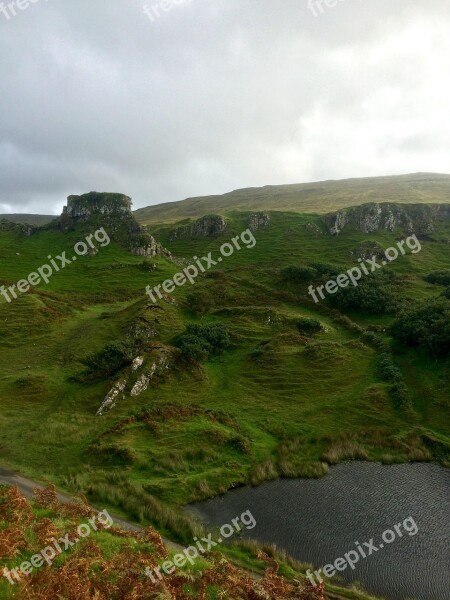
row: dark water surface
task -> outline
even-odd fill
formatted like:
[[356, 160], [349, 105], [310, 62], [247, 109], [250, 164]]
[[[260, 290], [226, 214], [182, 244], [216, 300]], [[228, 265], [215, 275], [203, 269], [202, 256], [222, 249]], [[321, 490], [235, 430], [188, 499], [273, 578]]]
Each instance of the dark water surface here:
[[188, 509], [211, 526], [221, 526], [247, 510], [251, 511], [257, 522], [256, 528], [245, 532], [245, 536], [259, 541], [275, 543], [300, 560], [313, 563], [316, 569], [334, 561], [349, 551], [356, 549], [355, 542], [368, 542], [372, 537], [377, 548], [382, 542], [382, 534], [412, 516], [418, 528], [417, 535], [410, 535], [401, 527], [403, 537], [395, 536], [395, 540], [357, 563], [354, 571], [349, 568], [339, 574], [348, 582], [360, 581], [366, 590], [392, 600], [450, 600], [450, 471], [432, 464], [414, 464], [387, 466], [374, 463], [356, 462], [333, 467], [325, 478], [318, 480], [294, 479], [273, 481], [256, 488], [247, 487], [230, 492], [223, 497], [193, 505]]

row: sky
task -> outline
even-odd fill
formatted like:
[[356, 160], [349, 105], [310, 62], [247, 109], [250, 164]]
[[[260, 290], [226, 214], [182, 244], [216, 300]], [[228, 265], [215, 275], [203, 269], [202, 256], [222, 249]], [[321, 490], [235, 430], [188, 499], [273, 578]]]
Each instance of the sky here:
[[23, 8], [0, 3], [0, 212], [60, 213], [68, 195], [94, 191], [122, 192], [132, 197], [135, 208], [202, 195], [221, 194], [238, 188], [424, 171], [450, 173], [450, 84], [450, 2], [444, 0], [174, 0], [15, 0]]

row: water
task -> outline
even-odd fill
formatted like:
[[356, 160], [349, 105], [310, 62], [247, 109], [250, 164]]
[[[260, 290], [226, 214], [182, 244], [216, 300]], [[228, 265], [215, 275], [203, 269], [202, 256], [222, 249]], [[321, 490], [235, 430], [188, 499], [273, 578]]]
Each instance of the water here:
[[[387, 466], [374, 463], [356, 462], [332, 467], [328, 476], [319, 480], [279, 480], [267, 483], [255, 488], [246, 487], [230, 492], [223, 497], [194, 505], [188, 509], [211, 526], [221, 526], [247, 510], [251, 511], [257, 522], [256, 528], [245, 532], [245, 537], [276, 544], [301, 561], [313, 563], [316, 569], [333, 562], [350, 550], [356, 550], [355, 542], [362, 544], [373, 538], [377, 547], [383, 542], [382, 535], [387, 529], [392, 529], [396, 540], [356, 563], [354, 571], [349, 568], [338, 574], [347, 582], [359, 581], [367, 591], [394, 600], [450, 600], [450, 471], [432, 464], [414, 464]], [[411, 516], [419, 529], [415, 536], [404, 531], [403, 522]], [[395, 532], [394, 525], [400, 523], [401, 537]], [[413, 522], [408, 521], [407, 526], [414, 532]]]

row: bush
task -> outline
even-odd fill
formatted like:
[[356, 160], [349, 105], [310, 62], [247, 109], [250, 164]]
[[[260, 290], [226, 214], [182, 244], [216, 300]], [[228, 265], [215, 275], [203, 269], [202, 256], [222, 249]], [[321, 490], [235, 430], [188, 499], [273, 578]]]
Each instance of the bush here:
[[303, 266], [289, 266], [281, 270], [281, 275], [283, 279], [292, 283], [301, 283], [309, 281], [317, 276], [317, 271], [314, 269], [309, 267]]
[[394, 283], [394, 275], [390, 272], [386, 272], [376, 275], [370, 275], [361, 279], [358, 286], [349, 285], [347, 288], [341, 289], [334, 295], [329, 297], [330, 303], [340, 309], [360, 309], [373, 314], [394, 313], [398, 306], [398, 293]]
[[219, 323], [214, 324], [202, 325], [189, 325], [179, 339], [179, 346], [184, 358], [201, 362], [205, 361], [212, 356], [221, 353], [230, 343], [230, 338], [228, 330], [225, 325]]
[[309, 334], [311, 335], [322, 331], [322, 326], [320, 322], [314, 319], [306, 318], [301, 318], [295, 323], [300, 332], [305, 334]]
[[90, 354], [79, 361], [86, 366], [91, 374], [95, 374], [103, 376], [110, 376], [116, 373], [124, 367], [130, 364], [139, 348], [139, 344], [136, 340], [128, 339], [121, 342], [114, 342], [107, 344], [102, 350]]
[[438, 299], [434, 301], [425, 301], [406, 311], [404, 311], [391, 327], [391, 333], [395, 339], [407, 345], [421, 347], [435, 355], [446, 355], [450, 350], [450, 304], [445, 300]]
[[450, 271], [435, 271], [424, 277], [425, 281], [426, 281], [432, 284], [447, 286], [450, 286]]
[[450, 300], [450, 287], [446, 288], [442, 294], [443, 297]]
[[384, 353], [379, 356], [377, 367], [378, 374], [382, 380], [387, 382], [394, 383], [400, 382], [402, 379], [402, 373], [394, 363], [392, 355], [387, 353]]
[[322, 275], [326, 275], [331, 277], [335, 277], [339, 275], [342, 271], [330, 265], [321, 263], [309, 263], [309, 267], [316, 271], [318, 274]]

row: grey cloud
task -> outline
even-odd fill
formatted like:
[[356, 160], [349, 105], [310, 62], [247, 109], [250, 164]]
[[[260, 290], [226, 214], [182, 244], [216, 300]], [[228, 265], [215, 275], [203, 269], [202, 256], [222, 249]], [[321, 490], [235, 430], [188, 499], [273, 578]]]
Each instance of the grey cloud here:
[[69, 0], [40, 0], [8, 21], [0, 15], [2, 110], [0, 114], [0, 205], [17, 212], [59, 212], [67, 194], [96, 190], [120, 191], [132, 196], [136, 207], [174, 200], [193, 195], [221, 193], [241, 187], [312, 180], [430, 170], [447, 171], [449, 129], [446, 104], [449, 90], [450, 42], [447, 35], [450, 7], [445, 0], [429, 0], [426, 5], [418, 0], [342, 0], [316, 19], [308, 8], [307, 0], [196, 0], [175, 6], [152, 23], [143, 12], [143, 4], [154, 5], [157, 0], [81, 0], [69, 4]]

